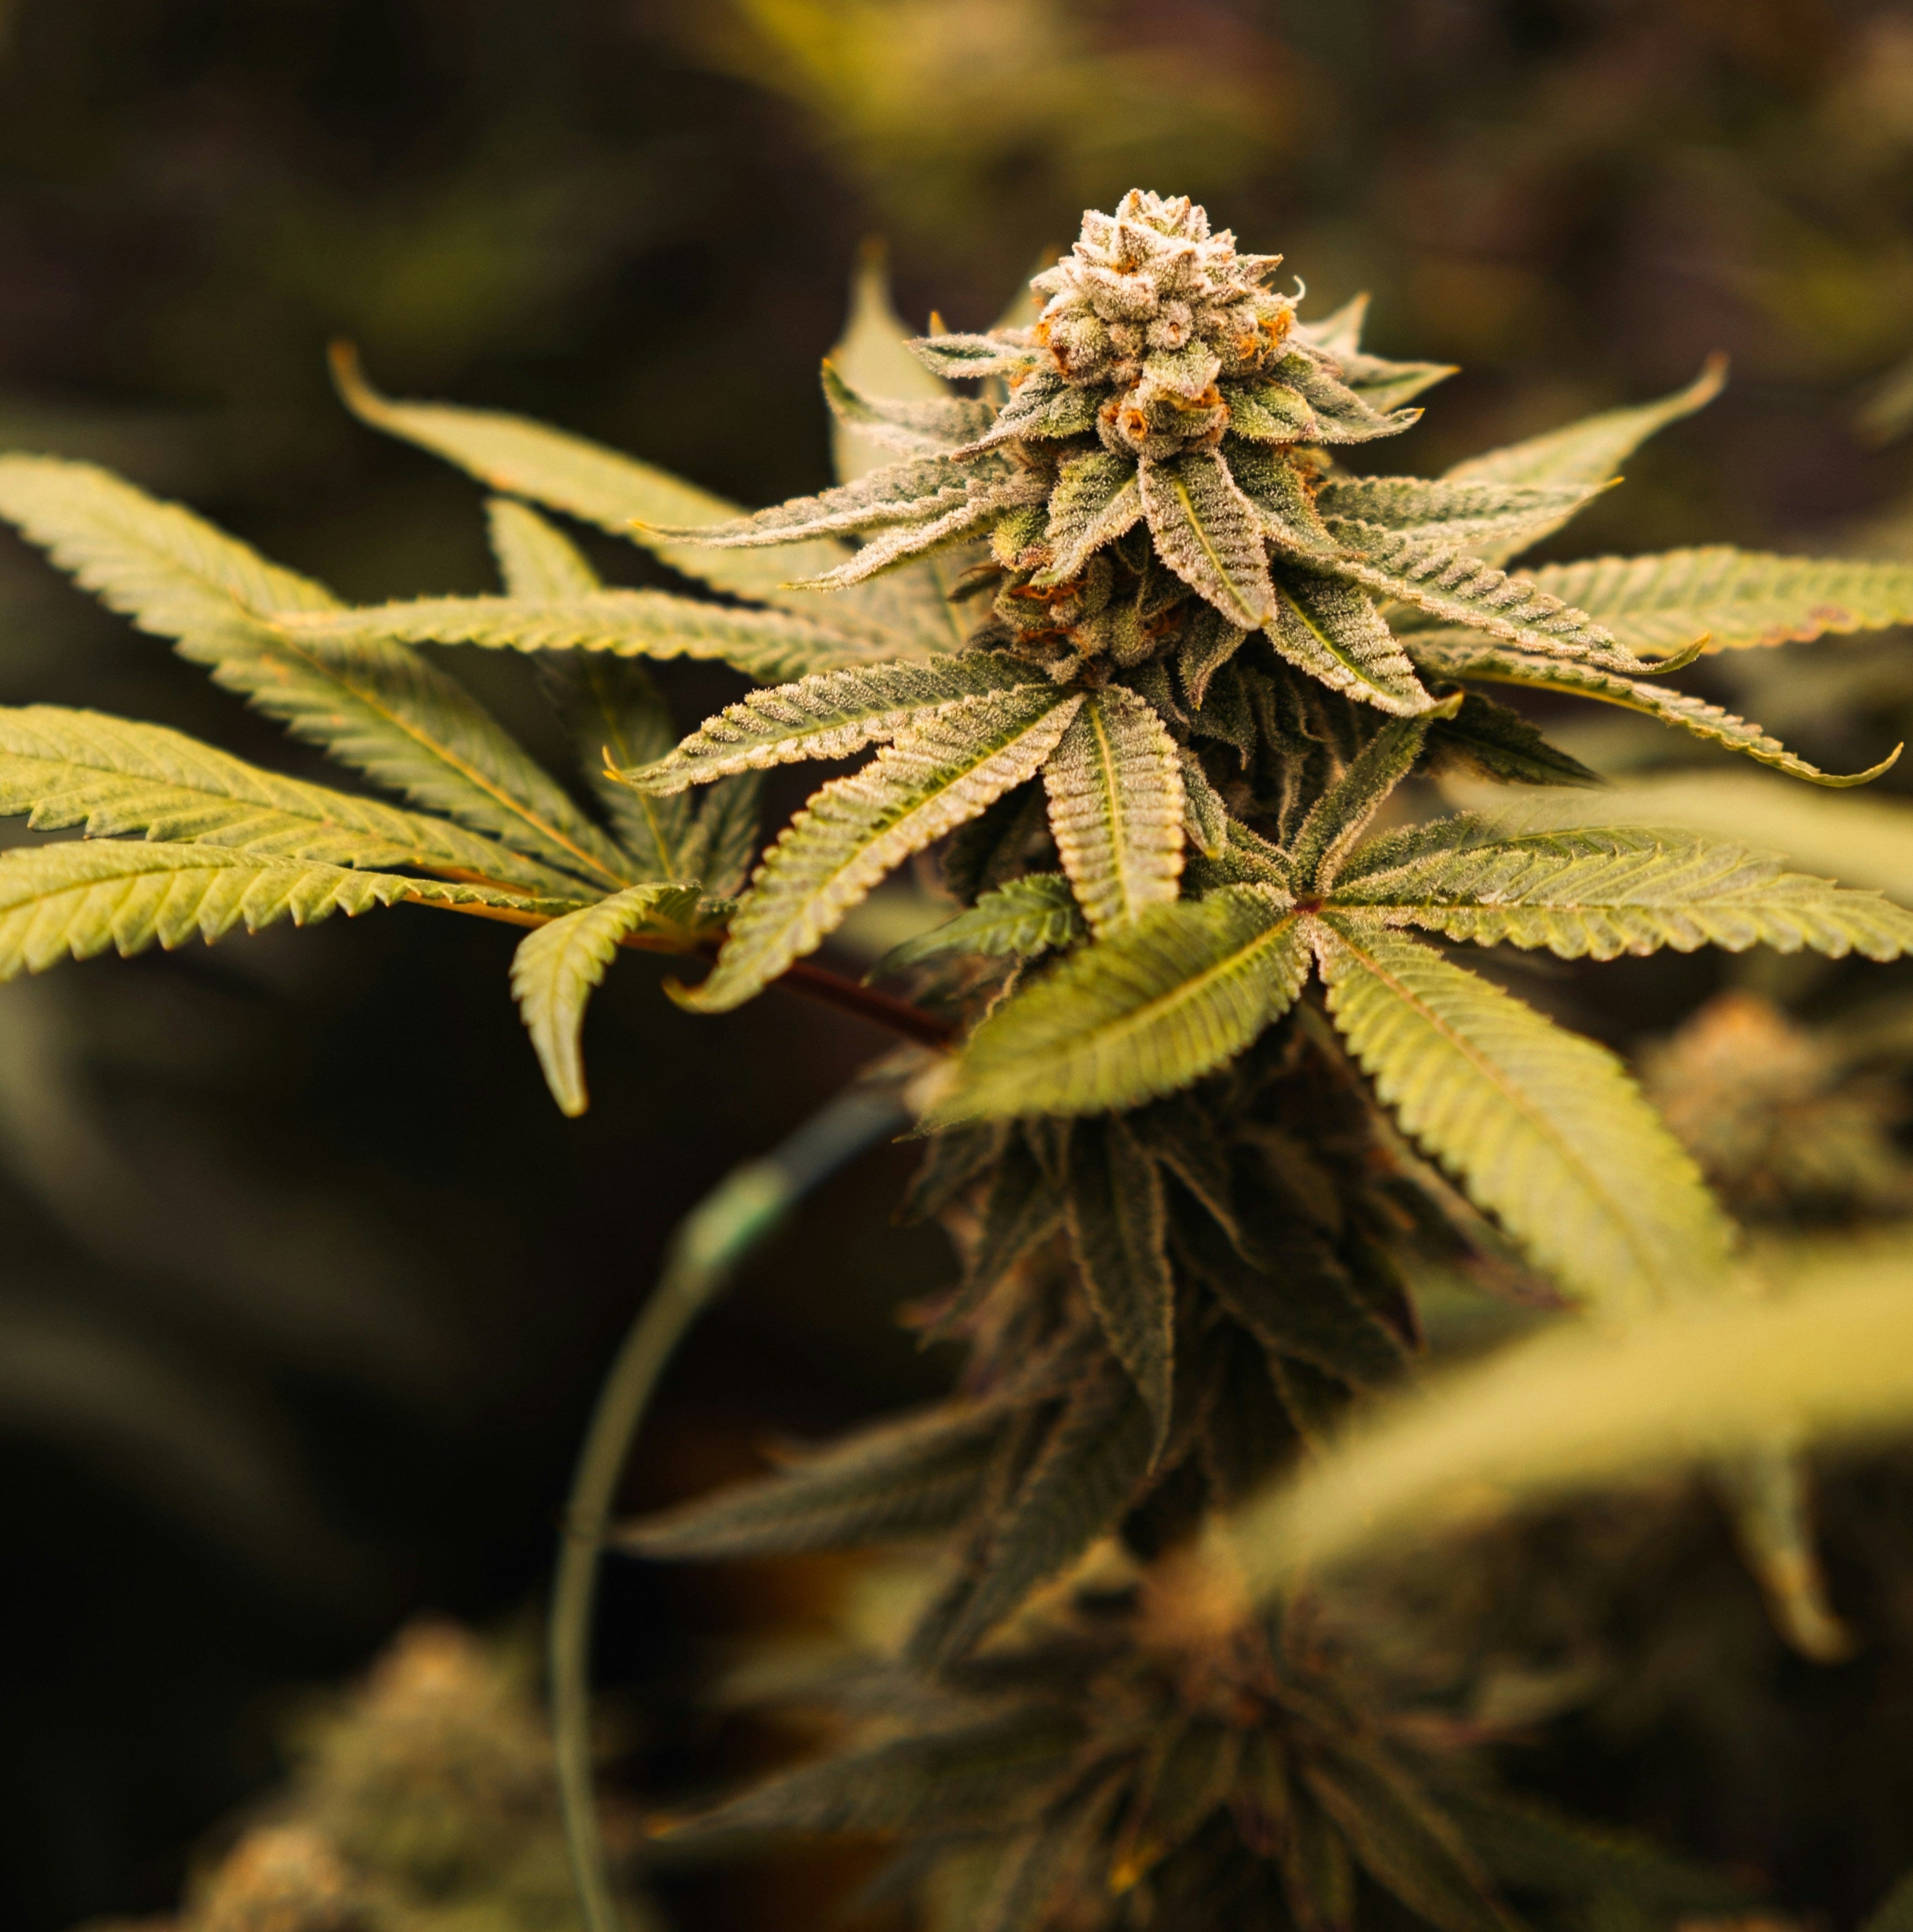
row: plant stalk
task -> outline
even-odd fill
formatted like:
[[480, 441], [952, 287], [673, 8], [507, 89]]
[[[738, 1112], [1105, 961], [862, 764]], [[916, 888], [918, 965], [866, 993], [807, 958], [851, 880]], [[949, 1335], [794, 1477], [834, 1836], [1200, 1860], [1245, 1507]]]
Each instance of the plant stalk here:
[[693, 1320], [727, 1287], [743, 1261], [776, 1229], [807, 1193], [872, 1143], [908, 1124], [910, 1115], [892, 1089], [859, 1084], [832, 1101], [767, 1156], [735, 1168], [685, 1216], [673, 1237], [658, 1283], [627, 1333], [602, 1385], [581, 1449], [565, 1510], [550, 1612], [547, 1652], [554, 1750], [567, 1842], [588, 1932], [627, 1932], [612, 1885], [596, 1803], [592, 1766], [589, 1667], [598, 1565], [618, 1486], [633, 1441], [665, 1366]]

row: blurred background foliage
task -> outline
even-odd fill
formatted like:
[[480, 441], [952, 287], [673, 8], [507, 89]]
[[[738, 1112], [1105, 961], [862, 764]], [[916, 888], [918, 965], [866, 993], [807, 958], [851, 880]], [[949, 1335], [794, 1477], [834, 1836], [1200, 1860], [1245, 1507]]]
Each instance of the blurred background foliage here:
[[[986, 325], [1037, 257], [1132, 184], [1199, 195], [1252, 246], [1284, 248], [1318, 310], [1372, 289], [1376, 350], [1464, 364], [1400, 456], [1430, 473], [1470, 450], [1682, 382], [1717, 348], [1735, 359], [1726, 399], [1664, 438], [1576, 527], [1576, 550], [1706, 542], [1913, 553], [1913, 6], [1855, 0], [7, 0], [0, 47], [0, 442], [108, 461], [360, 598], [487, 587], [477, 498], [459, 478], [349, 424], [324, 382], [325, 341], [351, 336], [384, 385], [544, 416], [762, 502], [824, 482], [829, 446], [814, 381], [862, 237], [888, 240], [902, 314]], [[505, 934], [400, 914], [0, 991], [0, 1523], [13, 1570], [0, 1664], [0, 1922], [31, 1932], [173, 1905], [194, 1853], [274, 1778], [285, 1686], [353, 1672], [421, 1604], [488, 1624], [533, 1600], [592, 1388], [674, 1221], [721, 1173], [799, 1120], [882, 1042], [775, 995], [722, 1022], [679, 1015], [631, 960], [593, 1007], [594, 1112], [559, 1119], [500, 991]], [[1825, 1509], [1835, 1598], [1863, 1641], [1837, 1670], [1801, 1663], [1773, 1635], [1714, 1511], [1679, 1486], [1489, 1538], [1409, 1614], [1421, 1675], [1492, 1654], [1522, 1722], [1565, 1712], [1515, 1768], [1574, 1801], [1763, 1867], [1791, 1896], [1856, 1911], [1911, 1862], [1913, 1466], [1886, 1457], [1829, 1478]], [[1906, 1214], [1906, 970], [1669, 955], [1596, 973], [1522, 962], [1523, 991], [1633, 1051], [1742, 1214], [1831, 1238]], [[806, 1211], [686, 1351], [631, 1478], [633, 1504], [672, 1499], [747, 1467], [770, 1432], [818, 1432], [936, 1388], [943, 1372], [888, 1319], [947, 1267], [937, 1239], [886, 1222], [910, 1155], [870, 1160]], [[628, 1694], [625, 1760], [648, 1791], [759, 1762], [775, 1739], [700, 1713], [692, 1672], [711, 1640], [828, 1624], [846, 1587], [841, 1564], [665, 1576], [615, 1565], [607, 1583], [605, 1670]], [[0, 554], [0, 698], [90, 704], [193, 730], [274, 763], [277, 735], [9, 544]], [[1864, 766], [1913, 726], [1913, 662], [1900, 638], [1717, 660], [1693, 675], [1830, 768]], [[836, 1854], [669, 1881], [667, 1906], [686, 1928], [819, 1923], [847, 1876]], [[1621, 716], [1566, 728], [1576, 750], [1615, 770], [1692, 762], [1685, 745]], [[536, 748], [552, 752], [521, 666], [460, 662]], [[721, 671], [666, 668], [685, 718], [730, 694]], [[1900, 826], [1875, 824], [1876, 884], [1913, 885]]]

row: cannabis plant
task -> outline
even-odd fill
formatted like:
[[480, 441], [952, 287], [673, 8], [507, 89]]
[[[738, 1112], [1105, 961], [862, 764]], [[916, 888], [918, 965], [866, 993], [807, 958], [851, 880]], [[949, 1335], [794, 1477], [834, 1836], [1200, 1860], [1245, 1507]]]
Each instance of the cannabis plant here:
[[[844, 1710], [883, 1731], [677, 1828], [681, 1841], [763, 1828], [890, 1832], [955, 1924], [1347, 1924], [1380, 1892], [1444, 1929], [1508, 1925], [1511, 1903], [1615, 1896], [1662, 1918], [1712, 1882], [1510, 1802], [1467, 1754], [1441, 1754], [1287, 1602], [1271, 1610], [1217, 1577], [1213, 1526], [1422, 1353], [1421, 1292], [1435, 1280], [1618, 1319], [1705, 1300], [1732, 1280], [1732, 1228], [1620, 1061], [1453, 957], [1441, 941], [1597, 958], [1712, 944], [1889, 959], [1913, 948], [1913, 914], [1714, 836], [1625, 826], [1548, 829], [1510, 812], [1425, 816], [1421, 776], [1457, 770], [1545, 787], [1600, 782], [1483, 685], [1616, 704], [1816, 784], [1860, 782], [1818, 771], [1756, 725], [1666, 682], [1701, 652], [1891, 625], [1913, 616], [1913, 568], [1699, 550], [1509, 572], [1505, 566], [1600, 493], [1644, 437], [1705, 403], [1721, 378], [1473, 460], [1441, 479], [1350, 474], [1337, 454], [1408, 430], [1444, 368], [1365, 352], [1360, 303], [1312, 324], [1199, 208], [1137, 191], [1034, 280], [1034, 319], [915, 341], [914, 394], [874, 395], [850, 353], [823, 379], [844, 442], [895, 454], [817, 494], [749, 514], [643, 464], [513, 417], [381, 398], [343, 356], [345, 399], [367, 422], [446, 457], [485, 482], [502, 593], [357, 608], [96, 469], [34, 457], [0, 460], [0, 511], [102, 598], [401, 803], [273, 775], [159, 728], [40, 706], [0, 714], [0, 788], [34, 826], [90, 834], [0, 856], [0, 968], [19, 969], [407, 902], [526, 926], [512, 983], [559, 1104], [580, 1111], [583, 1008], [620, 946], [713, 962], [682, 1004], [722, 1012], [775, 983], [829, 999], [898, 1033], [925, 1160], [908, 1206], [951, 1231], [961, 1277], [911, 1318], [968, 1352], [952, 1396], [628, 1532], [652, 1556], [704, 1558], [931, 1538], [940, 1552], [896, 1654], [840, 1686]], [[535, 652], [582, 756], [582, 791], [546, 773], [419, 646]], [[882, 963], [892, 991], [840, 976], [809, 958], [895, 868], [934, 849], [950, 916]], [[677, 744], [643, 657], [718, 659], [757, 686]], [[607, 586], [535, 503], [628, 538], [718, 596]], [[769, 766], [870, 757], [823, 785], [759, 857], [756, 785]], [[1744, 1480], [1756, 1561], [1798, 1555], [1798, 1484]]]

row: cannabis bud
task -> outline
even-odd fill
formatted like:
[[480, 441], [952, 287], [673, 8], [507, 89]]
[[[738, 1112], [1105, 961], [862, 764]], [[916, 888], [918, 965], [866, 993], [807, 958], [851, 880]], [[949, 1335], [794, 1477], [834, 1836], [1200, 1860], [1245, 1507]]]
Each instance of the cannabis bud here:
[[1113, 454], [1158, 458], [1219, 442], [1231, 415], [1217, 380], [1256, 375], [1278, 355], [1294, 322], [1294, 304], [1258, 286], [1282, 257], [1237, 256], [1230, 231], [1211, 236], [1205, 212], [1183, 197], [1171, 202], [1138, 190], [1126, 196], [1114, 218], [1089, 211], [1073, 255], [1033, 278], [1032, 290], [1050, 298], [1033, 332], [1069, 385], [1114, 390], [1097, 412], [1097, 430]]

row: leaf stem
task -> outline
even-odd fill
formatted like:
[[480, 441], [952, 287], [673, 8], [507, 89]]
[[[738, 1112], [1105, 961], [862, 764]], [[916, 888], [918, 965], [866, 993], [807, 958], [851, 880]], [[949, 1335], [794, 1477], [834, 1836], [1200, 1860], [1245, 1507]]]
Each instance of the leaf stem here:
[[603, 1384], [584, 1439], [565, 1514], [551, 1606], [547, 1652], [554, 1748], [568, 1846], [588, 1932], [626, 1932], [609, 1873], [592, 1781], [589, 1701], [589, 1659], [598, 1557], [628, 1450], [665, 1366], [694, 1319], [727, 1287], [744, 1259], [776, 1229], [808, 1192], [872, 1143], [907, 1124], [910, 1117], [893, 1090], [859, 1084], [836, 1098], [765, 1157], [736, 1168], [685, 1216], [673, 1237], [656, 1287], [627, 1333]]
[[[947, 1048], [955, 1035], [955, 1024], [899, 999], [799, 960], [770, 983], [850, 1013], [913, 1042], [935, 1048]], [[553, 916], [523, 909], [475, 904], [449, 904], [415, 896], [411, 902], [526, 928], [548, 924]], [[626, 935], [618, 944], [626, 949], [709, 959], [715, 956], [719, 940], [680, 942], [640, 932]]]

